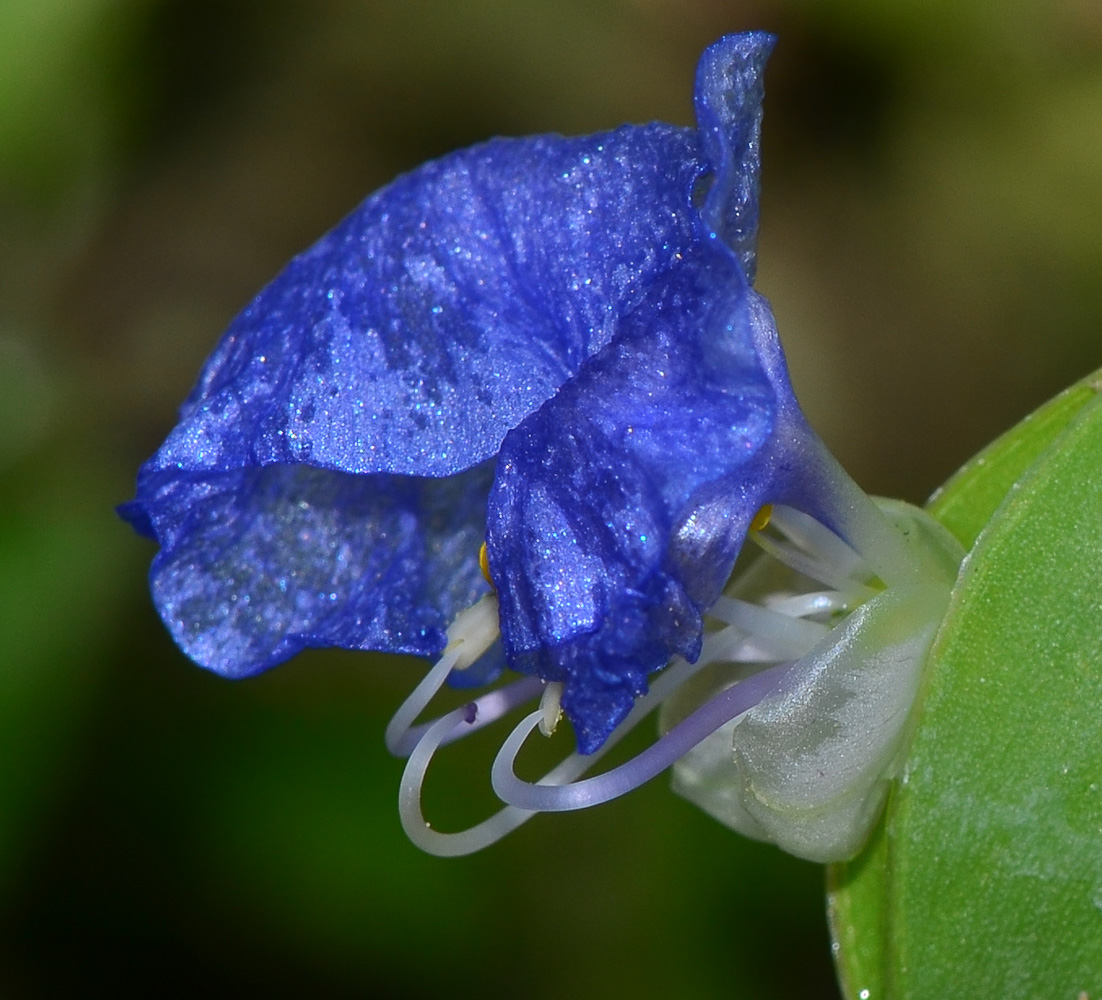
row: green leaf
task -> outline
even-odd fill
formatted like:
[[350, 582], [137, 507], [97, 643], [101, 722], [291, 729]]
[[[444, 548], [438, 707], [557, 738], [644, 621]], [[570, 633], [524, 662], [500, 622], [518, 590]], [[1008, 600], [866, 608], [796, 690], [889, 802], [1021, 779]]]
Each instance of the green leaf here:
[[980, 532], [992, 517], [1013, 486], [1039, 457], [1051, 447], [1070, 422], [1086, 404], [1092, 401], [1102, 387], [1102, 369], [1066, 390], [1023, 420], [1014, 428], [997, 439], [972, 459], [932, 496], [928, 506], [932, 514], [950, 529], [967, 548], [974, 544]]
[[910, 1000], [964, 996], [1012, 998], [1098, 996], [1102, 991], [1102, 662], [1102, 402], [1097, 373], [1054, 400], [977, 456], [935, 496], [930, 509], [971, 548], [928, 667], [916, 733], [903, 779], [894, 792], [881, 827], [860, 858], [831, 870], [829, 901], [843, 995], [864, 1000]]

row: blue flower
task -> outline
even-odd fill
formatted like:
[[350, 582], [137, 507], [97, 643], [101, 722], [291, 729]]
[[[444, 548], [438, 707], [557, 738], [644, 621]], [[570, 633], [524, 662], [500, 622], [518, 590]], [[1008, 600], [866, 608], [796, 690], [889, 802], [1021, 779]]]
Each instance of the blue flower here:
[[[422, 166], [375, 194], [275, 278], [234, 321], [213, 353], [163, 447], [141, 468], [135, 500], [119, 508], [126, 520], [161, 544], [150, 574], [155, 603], [179, 646], [199, 664], [231, 678], [257, 674], [307, 647], [336, 646], [438, 656], [449, 647], [438, 673], [461, 683], [486, 684], [504, 666], [547, 683], [545, 729], [562, 703], [583, 755], [599, 751], [669, 661], [699, 662], [707, 628], [754, 518], [767, 503], [799, 510], [857, 556], [853, 587], [914, 579], [914, 562], [900, 533], [844, 475], [807, 426], [795, 400], [768, 305], [752, 288], [757, 221], [762, 72], [774, 39], [755, 33], [725, 37], [704, 52], [695, 81], [696, 130], [652, 123], [579, 138], [496, 139]], [[489, 563], [485, 580], [478, 553], [484, 538]]]

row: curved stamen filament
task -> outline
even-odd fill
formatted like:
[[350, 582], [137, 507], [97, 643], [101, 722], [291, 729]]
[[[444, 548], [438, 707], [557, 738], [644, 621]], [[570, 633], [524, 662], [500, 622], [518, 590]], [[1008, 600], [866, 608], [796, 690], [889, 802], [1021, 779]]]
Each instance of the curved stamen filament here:
[[850, 611], [856, 606], [875, 595], [871, 588], [856, 588], [848, 592], [838, 591], [821, 591], [766, 600], [765, 606], [770, 610], [792, 617], [804, 618], [816, 615]]
[[742, 629], [733, 625], [728, 626], [705, 636], [701, 657], [706, 663], [773, 663], [786, 658], [784, 650], [777, 645], [759, 636], [749, 635]]
[[853, 587], [855, 581], [847, 574], [828, 563], [788, 542], [775, 539], [764, 533], [752, 532], [748, 537], [767, 554], [796, 572], [838, 590], [847, 590]]
[[[702, 707], [676, 727], [678, 744], [667, 751], [663, 747], [670, 733], [633, 760], [596, 779], [579, 793], [574, 782], [600, 759], [675, 690], [704, 667], [719, 662], [713, 655], [720, 650], [706, 640], [701, 656], [694, 665], [677, 658], [655, 680], [648, 694], [638, 700], [632, 711], [596, 753], [589, 755], [571, 754], [535, 784], [565, 802], [549, 811], [578, 808], [615, 798], [656, 775], [724, 723], [742, 713], [778, 687], [790, 664], [775, 666], [736, 683], [732, 689], [743, 688], [739, 695], [726, 695]], [[428, 852], [440, 856], [459, 856], [476, 852], [511, 832], [545, 807], [531, 808], [510, 804], [482, 822], [456, 834], [434, 831], [424, 818], [420, 803], [421, 791], [430, 761], [439, 747], [459, 739], [485, 723], [480, 713], [473, 713], [464, 705], [431, 723], [411, 753], [402, 777], [399, 801], [403, 827], [412, 842]], [[520, 723], [498, 753], [491, 779], [502, 767], [511, 773], [511, 763], [521, 743], [545, 715], [542, 706]], [[514, 740], [515, 747], [506, 759], [506, 755]], [[594, 798], [594, 788], [601, 792]]]
[[449, 673], [459, 658], [459, 649], [452, 649], [444, 654], [415, 687], [392, 717], [386, 728], [384, 739], [388, 750], [392, 755], [403, 756], [410, 752], [408, 736], [417, 717], [421, 714], [444, 684]]
[[[495, 595], [487, 595], [460, 614], [448, 630], [449, 643], [443, 655], [408, 696], [391, 719], [385, 731], [385, 743], [390, 753], [400, 757], [409, 755], [435, 724], [447, 715], [415, 727], [414, 723], [444, 685], [451, 670], [465, 669], [482, 656], [498, 636], [497, 615], [497, 601]], [[464, 711], [473, 712], [474, 720], [465, 728], [457, 729], [455, 734], [441, 737], [438, 745], [445, 745], [491, 723], [541, 692], [542, 684], [538, 678], [527, 677], [482, 695], [470, 702]]]
[[[834, 588], [803, 593], [781, 592], [764, 596], [759, 604], [722, 594], [707, 613], [713, 624], [703, 638], [701, 653], [694, 665], [676, 656], [652, 681], [651, 687], [595, 754], [570, 754], [534, 784], [516, 777], [515, 758], [534, 728], [553, 733], [563, 686], [530, 676], [492, 691], [427, 723], [414, 724], [452, 671], [465, 669], [487, 650], [499, 636], [496, 595], [489, 595], [459, 616], [448, 631], [449, 643], [444, 654], [397, 712], [387, 730], [387, 745], [395, 755], [410, 755], [401, 782], [400, 809], [404, 830], [415, 844], [438, 856], [458, 856], [478, 851], [511, 832], [537, 812], [573, 810], [599, 804], [624, 794], [670, 767], [718, 729], [734, 721], [765, 698], [781, 690], [788, 674], [831, 633], [830, 623], [815, 618], [850, 611], [875, 595], [875, 574], [857, 552], [829, 529], [794, 508], [774, 507], [773, 522], [781, 538], [754, 531], [750, 536], [764, 551], [800, 575]], [[441, 833], [430, 828], [420, 807], [423, 784], [435, 752], [541, 695], [540, 707], [525, 717], [505, 740], [491, 768], [491, 786], [506, 806], [482, 822], [460, 833]], [[581, 777], [642, 720], [698, 672], [717, 665], [731, 672], [719, 675], [719, 691], [635, 757], [594, 778]], [[745, 664], [761, 665], [749, 674]]]
[[777, 690], [792, 665], [786, 662], [764, 670], [736, 683], [712, 698], [672, 728], [656, 742], [627, 762], [601, 775], [559, 786], [550, 786], [546, 782], [530, 783], [518, 778], [512, 769], [516, 756], [528, 736], [539, 724], [540, 712], [534, 712], [519, 724], [505, 741], [492, 767], [491, 778], [495, 793], [511, 806], [533, 811], [567, 811], [598, 805], [620, 796], [658, 775], [717, 729], [754, 707], [761, 699]]
[[[525, 677], [502, 687], [483, 694], [460, 708], [472, 719], [452, 735], [443, 737], [439, 745], [447, 745], [487, 726], [539, 695], [543, 687], [542, 681], [534, 677]], [[396, 757], [407, 757], [435, 724], [452, 714], [448, 713], [418, 725], [405, 724], [401, 729], [395, 725], [397, 714], [387, 728], [386, 740], [389, 752]], [[443, 685], [443, 677], [436, 686], [437, 691]], [[420, 709], [413, 716], [406, 714], [406, 719], [415, 718]]]
[[459, 708], [442, 717], [432, 724], [410, 754], [402, 779], [399, 792], [399, 814], [403, 828], [410, 841], [428, 853], [442, 857], [456, 857], [477, 852], [507, 835], [528, 820], [535, 813], [513, 807], [506, 807], [477, 825], [459, 833], [440, 833], [431, 829], [423, 815], [420, 800], [425, 774], [434, 752], [450, 738], [457, 738], [468, 730], [464, 708]]

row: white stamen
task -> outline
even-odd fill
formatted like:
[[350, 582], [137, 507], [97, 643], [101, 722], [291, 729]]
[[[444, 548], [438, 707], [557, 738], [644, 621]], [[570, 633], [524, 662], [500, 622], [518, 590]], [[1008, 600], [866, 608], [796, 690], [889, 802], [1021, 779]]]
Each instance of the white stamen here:
[[[464, 831], [453, 833], [442, 833], [432, 829], [424, 818], [421, 806], [421, 791], [430, 762], [436, 750], [472, 728], [466, 721], [466, 708], [459, 708], [438, 719], [427, 730], [411, 753], [402, 777], [399, 796], [399, 809], [403, 828], [411, 841], [426, 852], [443, 857], [461, 856], [479, 851], [505, 836], [535, 815], [537, 811], [507, 806], [480, 823]], [[563, 786], [575, 781], [594, 765], [642, 720], [683, 683], [713, 661], [704, 655], [693, 665], [677, 657], [655, 680], [648, 694], [640, 698], [629, 715], [596, 752], [590, 755], [570, 754], [536, 783], [541, 786]], [[543, 718], [542, 707], [520, 723], [514, 732], [513, 745], [507, 740], [499, 754], [495, 767], [507, 766], [511, 773], [511, 762], [524, 738]], [[523, 733], [518, 739], [515, 734], [522, 729]]]
[[[522, 721], [504, 742], [492, 766], [491, 779], [495, 792], [502, 801], [535, 811], [566, 811], [590, 807], [610, 800], [628, 792], [667, 768], [703, 738], [699, 729], [688, 720], [674, 729], [682, 730], [675, 738], [672, 732], [628, 761], [594, 778], [580, 780], [527, 782], [517, 777], [513, 769], [515, 759], [526, 738], [539, 723], [538, 710]], [[697, 710], [696, 714], [719, 715], [723, 723], [742, 715], [779, 684], [780, 679], [793, 668], [788, 664], [781, 664], [760, 672], [742, 682], [728, 687], [724, 697], [711, 700]], [[622, 735], [621, 728], [633, 725], [662, 701], [665, 693], [651, 700], [646, 695], [622, 724], [611, 735], [608, 742], [589, 758], [590, 763], [601, 755]], [[704, 732], [713, 731], [721, 723], [715, 720]], [[560, 764], [563, 769], [577, 754]]]
[[448, 642], [444, 655], [457, 650], [457, 657], [453, 665], [454, 669], [463, 670], [478, 660], [499, 636], [498, 599], [494, 592], [485, 595], [472, 606], [462, 611], [447, 629]]
[[545, 686], [540, 703], [540, 711], [539, 728], [542, 735], [549, 738], [556, 730], [562, 716], [561, 699], [563, 688], [563, 682], [550, 682]]
[[821, 614], [849, 611], [872, 596], [874, 592], [869, 587], [848, 592], [836, 591], [824, 591], [773, 598], [767, 596], [764, 600], [765, 606], [771, 610], [789, 616], [803, 618]]
[[710, 663], [765, 663], [781, 661], [785, 658], [784, 652], [758, 637], [746, 635], [744, 631], [735, 626], [729, 626], [706, 636], [700, 659]]
[[446, 652], [418, 684], [401, 705], [389, 722], [385, 732], [385, 741], [388, 751], [395, 755], [402, 755], [406, 735], [417, 718], [440, 689], [459, 657], [458, 647]]
[[501, 809], [486, 820], [463, 832], [452, 834], [435, 832], [424, 818], [421, 806], [421, 791], [426, 771], [436, 749], [456, 730], [464, 726], [464, 709], [460, 708], [444, 716], [433, 724], [411, 753], [403, 774], [399, 792], [399, 813], [403, 828], [412, 843], [428, 853], [441, 857], [457, 857], [477, 852], [507, 835], [532, 816], [532, 812], [512, 807]]
[[470, 666], [491, 646], [499, 635], [496, 594], [488, 594], [459, 614], [447, 630], [448, 643], [442, 656], [405, 700], [391, 719], [386, 729], [385, 740], [389, 752], [397, 756], [407, 753], [408, 735], [414, 723], [443, 685], [452, 669], [460, 670]]
[[[460, 614], [449, 629], [446, 652], [394, 717], [387, 734], [391, 752], [409, 755], [400, 791], [401, 820], [412, 842], [440, 857], [473, 853], [502, 838], [537, 812], [580, 808], [621, 795], [675, 762], [676, 788], [733, 827], [773, 841], [800, 855], [825, 860], [846, 855], [866, 828], [845, 797], [857, 794], [862, 811], [868, 789], [860, 781], [865, 770], [881, 785], [910, 702], [910, 686], [897, 684], [903, 666], [918, 667], [940, 613], [932, 605], [927, 615], [913, 598], [930, 590], [895, 584], [883, 589], [876, 581], [888, 581], [836, 534], [797, 510], [776, 507], [774, 534], [750, 533], [762, 550], [794, 571], [792, 576], [746, 573], [708, 611], [701, 653], [694, 665], [677, 656], [651, 680], [650, 688], [594, 755], [570, 754], [535, 784], [516, 777], [512, 763], [526, 738], [536, 727], [549, 737], [561, 719], [562, 682], [543, 683], [539, 708], [522, 720], [500, 749], [491, 771], [491, 784], [507, 807], [466, 831], [444, 834], [431, 829], [421, 810], [421, 789], [436, 750], [507, 714], [539, 693], [542, 681], [532, 675], [491, 691], [433, 721], [412, 725], [452, 670], [466, 669], [490, 648], [499, 636], [497, 599], [492, 594]], [[639, 721], [660, 704], [667, 718], [662, 739], [632, 759], [591, 779], [578, 780]], [[858, 778], [839, 777], [841, 791], [824, 785], [825, 759], [843, 753], [864, 763]], [[804, 818], [804, 802], [829, 801], [828, 821]], [[817, 707], [809, 724], [804, 688], [829, 701], [830, 712]], [[864, 689], [853, 689], [849, 669], [855, 659], [867, 665]], [[959, 555], [944, 542], [946, 596]], [[754, 790], [767, 779], [784, 794], [774, 803]], [[882, 712], [880, 686], [903, 694]], [[913, 627], [897, 638], [894, 604]], [[887, 734], [870, 752], [870, 726]], [[749, 791], [731, 775], [752, 772]], [[790, 692], [780, 682], [789, 675], [801, 680]], [[809, 590], [803, 576], [833, 589]], [[895, 519], [922, 525], [903, 509]], [[766, 738], [754, 740], [767, 724]], [[771, 720], [781, 712], [783, 726]], [[864, 623], [876, 615], [876, 627]]]
[[767, 554], [799, 574], [838, 590], [846, 590], [854, 586], [855, 582], [848, 573], [827, 562], [820, 560], [816, 554], [809, 553], [789, 542], [777, 539], [761, 532], [752, 532], [749, 538]]

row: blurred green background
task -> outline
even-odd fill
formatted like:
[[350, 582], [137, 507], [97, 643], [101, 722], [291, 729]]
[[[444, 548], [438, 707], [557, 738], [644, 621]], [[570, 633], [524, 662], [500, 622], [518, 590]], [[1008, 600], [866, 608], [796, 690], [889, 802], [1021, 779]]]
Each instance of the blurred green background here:
[[[768, 73], [759, 285], [772, 299], [800, 393], [815, 425], [867, 489], [920, 501], [980, 445], [1102, 359], [1102, 11], [1096, 0], [819, 0], [473, 0], [451, 3], [332, 0], [2, 0], [0, 25], [0, 996], [188, 995], [262, 989], [270, 996], [412, 996], [469, 993], [506, 997], [833, 997], [820, 869], [739, 839], [672, 795], [662, 780], [593, 813], [539, 818], [484, 855], [446, 862], [423, 856], [403, 840], [395, 809], [400, 766], [382, 749], [383, 724], [422, 669], [415, 662], [337, 653], [307, 654], [259, 679], [229, 684], [190, 666], [167, 639], [144, 590], [151, 547], [113, 517], [222, 328], [279, 266], [400, 169], [494, 134], [589, 131], [654, 118], [688, 124], [695, 59], [720, 33], [760, 26], [781, 36]], [[446, 823], [478, 818], [488, 804], [482, 747], [444, 762], [433, 774], [427, 806]]]

